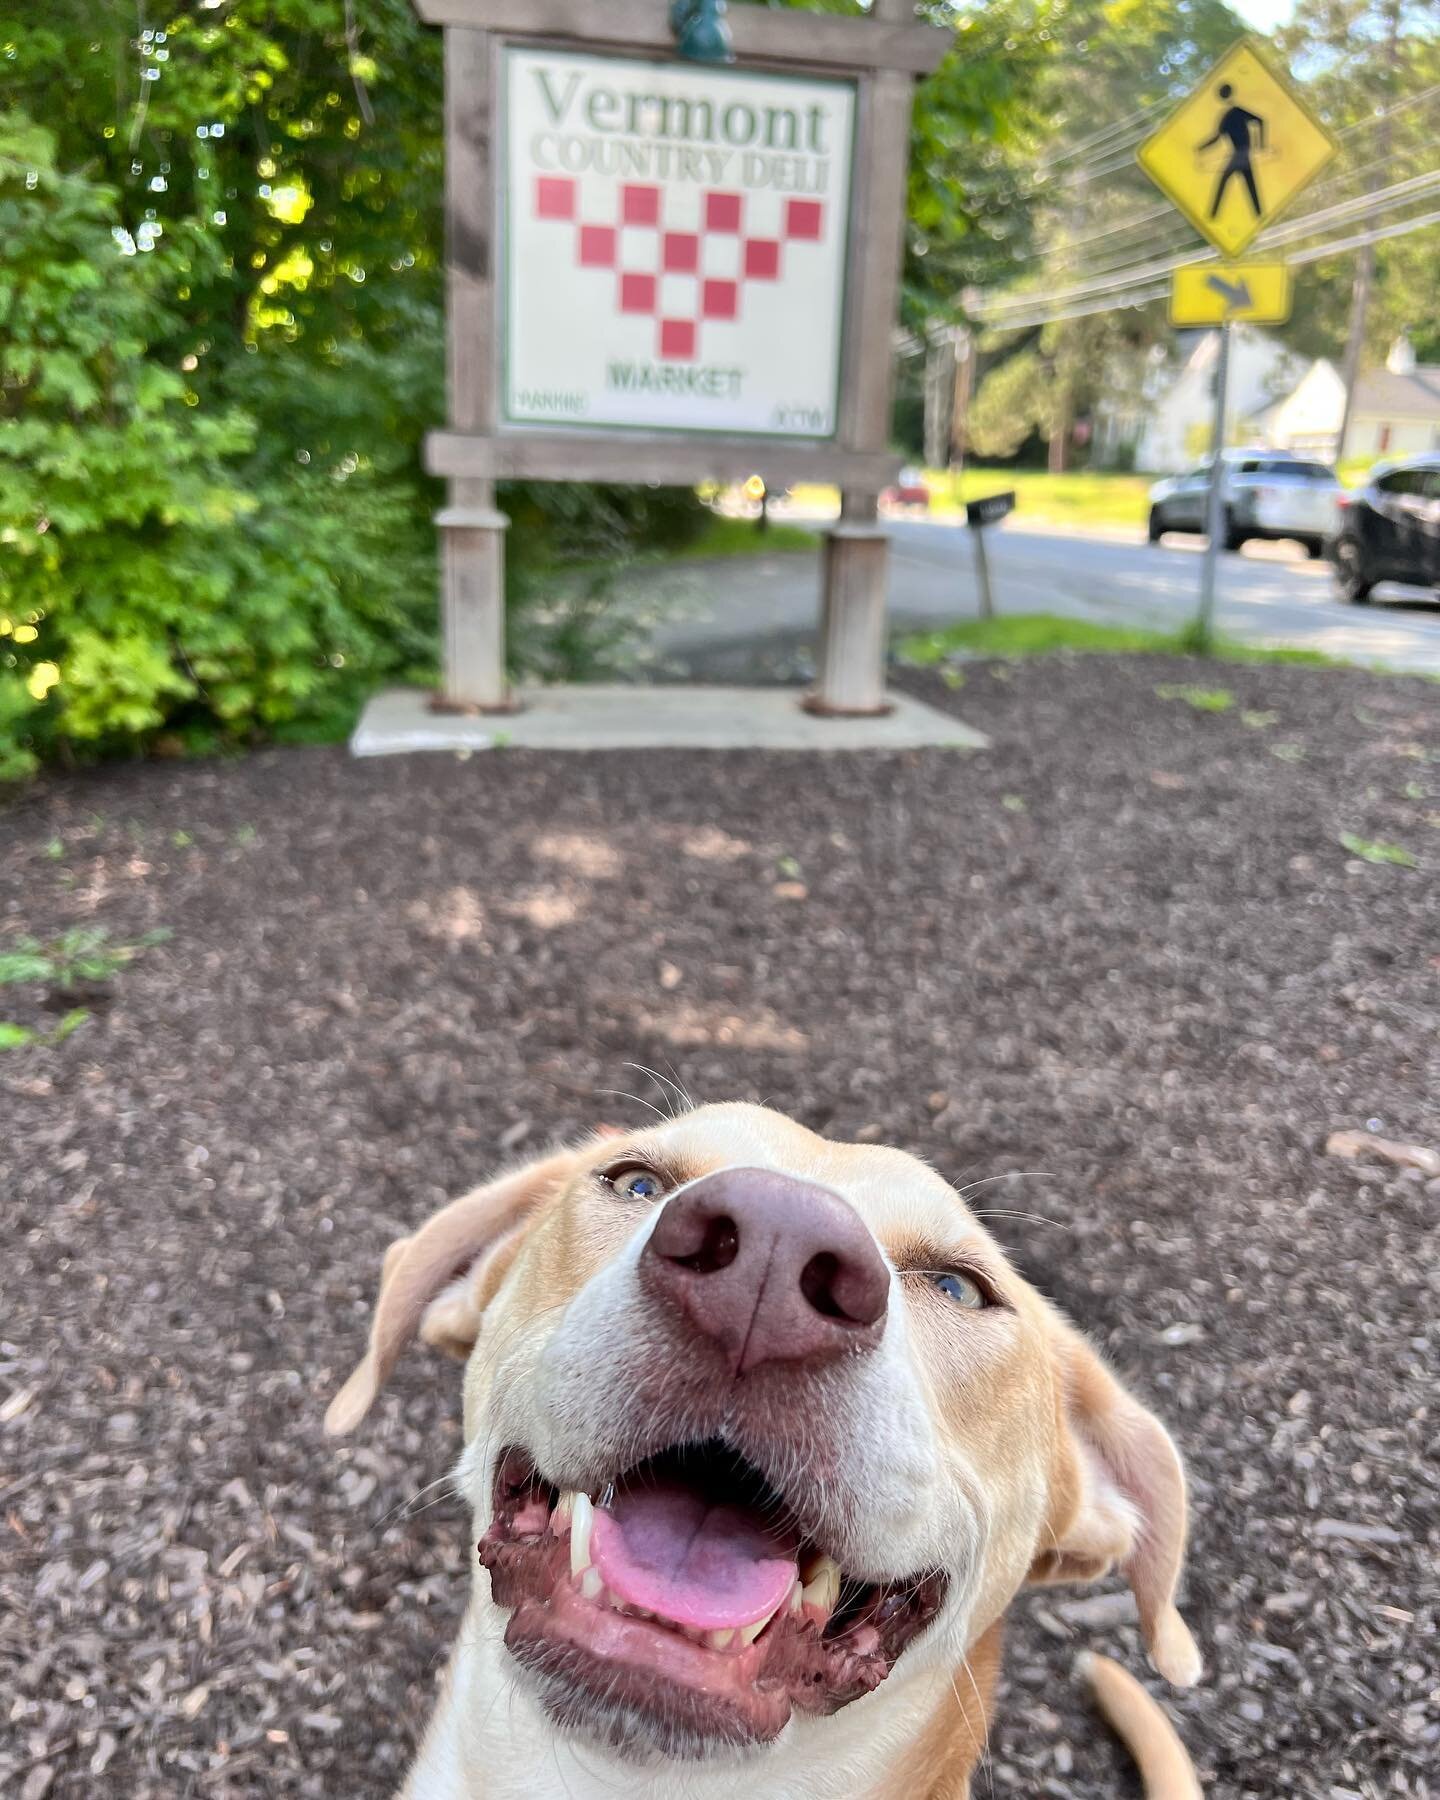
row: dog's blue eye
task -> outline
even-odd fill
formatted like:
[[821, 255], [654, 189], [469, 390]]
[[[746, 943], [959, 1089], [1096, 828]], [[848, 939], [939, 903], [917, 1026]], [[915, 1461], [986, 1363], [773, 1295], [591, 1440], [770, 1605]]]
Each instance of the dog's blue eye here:
[[978, 1283], [968, 1276], [951, 1271], [933, 1275], [932, 1279], [936, 1287], [950, 1299], [967, 1308], [978, 1309], [985, 1307], [988, 1303], [985, 1295]]
[[608, 1178], [616, 1192], [630, 1198], [645, 1199], [656, 1197], [662, 1190], [661, 1179], [654, 1173], [646, 1168], [633, 1168], [617, 1171]]

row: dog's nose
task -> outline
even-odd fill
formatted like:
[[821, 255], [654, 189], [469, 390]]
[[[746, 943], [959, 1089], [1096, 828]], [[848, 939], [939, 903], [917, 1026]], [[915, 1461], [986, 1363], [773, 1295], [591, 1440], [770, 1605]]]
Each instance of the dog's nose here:
[[817, 1363], [875, 1347], [884, 1331], [890, 1273], [866, 1224], [842, 1197], [817, 1184], [761, 1168], [730, 1168], [702, 1177], [673, 1197], [660, 1212], [640, 1259], [643, 1285], [674, 1308], [698, 1331], [723, 1346], [737, 1375], [764, 1363]]

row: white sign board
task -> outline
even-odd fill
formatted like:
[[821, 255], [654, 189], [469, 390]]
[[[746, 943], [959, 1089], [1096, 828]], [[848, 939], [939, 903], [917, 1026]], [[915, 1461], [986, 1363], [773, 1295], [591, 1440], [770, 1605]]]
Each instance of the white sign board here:
[[503, 57], [502, 268], [502, 415], [509, 425], [662, 429], [823, 438], [836, 434], [856, 90], [851, 83], [513, 47]]

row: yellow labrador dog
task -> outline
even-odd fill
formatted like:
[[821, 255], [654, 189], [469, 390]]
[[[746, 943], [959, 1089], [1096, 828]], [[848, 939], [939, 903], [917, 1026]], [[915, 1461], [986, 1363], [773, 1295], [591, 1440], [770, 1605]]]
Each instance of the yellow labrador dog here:
[[[479, 1570], [438, 1710], [404, 1791], [409, 1800], [681, 1800], [963, 1800], [983, 1750], [1006, 1606], [1025, 1583], [1093, 1580], [1118, 1565], [1133, 1591], [1153, 1665], [1176, 1685], [1197, 1680], [1201, 1659], [1173, 1603], [1186, 1526], [1182, 1466], [1168, 1434], [1013, 1266], [947, 1183], [898, 1149], [833, 1143], [763, 1107], [729, 1103], [559, 1151], [457, 1201], [387, 1252], [368, 1351], [326, 1415], [330, 1433], [354, 1429], [412, 1336], [468, 1356], [458, 1487], [474, 1512]], [[1136, 1689], [1110, 1704], [1139, 1749], [1164, 1718]], [[1155, 1794], [1198, 1793], [1173, 1741], [1147, 1777]]]

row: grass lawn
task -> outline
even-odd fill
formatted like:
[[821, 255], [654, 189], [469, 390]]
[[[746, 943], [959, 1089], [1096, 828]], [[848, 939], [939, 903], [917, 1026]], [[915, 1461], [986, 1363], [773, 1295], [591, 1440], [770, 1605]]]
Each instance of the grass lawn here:
[[[946, 470], [926, 470], [923, 475], [931, 495], [931, 515], [942, 516], [960, 511], [966, 503], [990, 494], [1010, 490], [1016, 492], [1016, 522], [1143, 529], [1148, 513], [1148, 491], [1158, 477], [1152, 473], [1081, 470], [1058, 475], [1042, 470], [971, 464], [961, 474]], [[819, 484], [803, 484], [791, 489], [791, 497], [800, 507], [833, 510], [839, 502], [835, 489]], [[1350, 459], [1338, 469], [1340, 480], [1348, 487], [1362, 487], [1374, 458]]]
[[820, 542], [819, 534], [805, 527], [773, 520], [762, 530], [756, 520], [725, 516], [717, 513], [712, 516], [699, 536], [688, 545], [674, 553], [677, 559], [710, 559], [741, 555], [813, 550]]
[[1148, 491], [1155, 477], [1149, 475], [1101, 471], [1076, 471], [1056, 476], [1041, 470], [998, 468], [970, 465], [960, 474], [937, 470], [924, 473], [931, 492], [931, 511], [938, 513], [959, 511], [965, 503], [995, 492], [1013, 490], [1017, 496], [1016, 520], [1142, 528], [1146, 519]]
[[[1144, 528], [1148, 490], [1155, 476], [1083, 470], [1056, 476], [1040, 470], [969, 466], [958, 476], [951, 471], [927, 470], [923, 476], [931, 492], [931, 513], [937, 517], [960, 511], [966, 502], [995, 492], [1015, 490], [1018, 521]], [[789, 491], [794, 504], [807, 510], [834, 511], [839, 503], [835, 488], [821, 484], [798, 484]]]
[[[1003, 616], [987, 620], [971, 620], [937, 631], [912, 634], [899, 639], [897, 653], [902, 661], [916, 667], [932, 667], [953, 658], [1021, 658], [1064, 652], [1192, 654], [1195, 646], [1188, 632], [1167, 633], [1136, 627], [1117, 627], [1040, 613]], [[1274, 663], [1310, 666], [1348, 666], [1316, 651], [1264, 648], [1221, 638], [1214, 643], [1211, 655], [1222, 661], [1253, 664]]]

